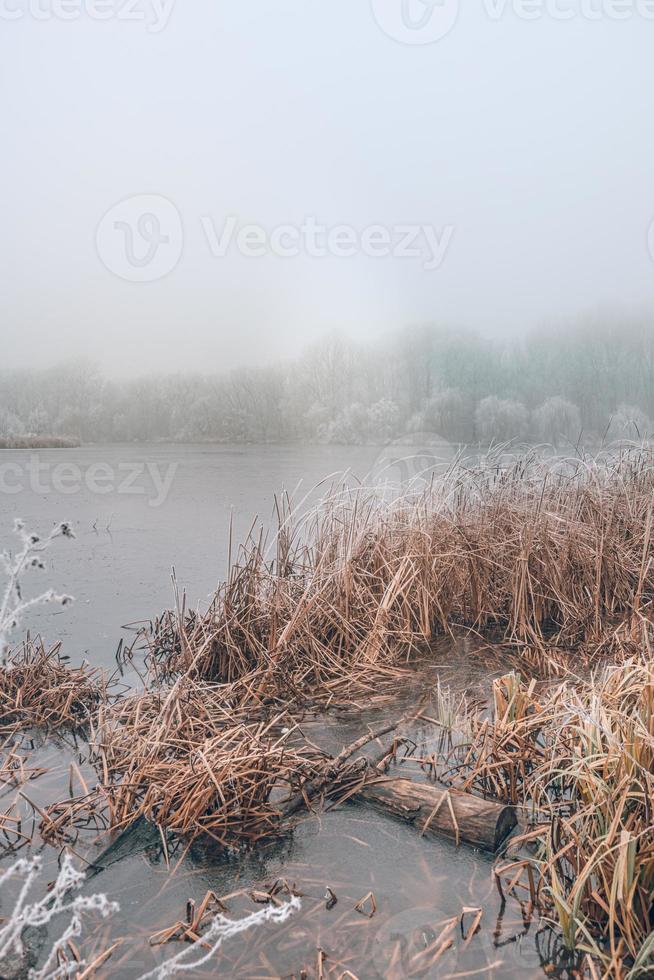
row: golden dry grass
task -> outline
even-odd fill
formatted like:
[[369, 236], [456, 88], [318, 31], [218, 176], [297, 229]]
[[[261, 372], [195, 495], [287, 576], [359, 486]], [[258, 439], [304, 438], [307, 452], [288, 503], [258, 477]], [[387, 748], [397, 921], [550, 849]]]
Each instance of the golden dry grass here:
[[[239, 552], [206, 615], [178, 609], [159, 618], [146, 635], [152, 689], [108, 702], [87, 675], [76, 678], [45, 655], [10, 668], [21, 672], [0, 683], [0, 715], [27, 724], [89, 717], [96, 764], [112, 827], [124, 827], [141, 817], [188, 838], [204, 832], [224, 844], [253, 842], [278, 829], [281, 797], [292, 795], [324, 769], [324, 759], [290, 737], [298, 711], [309, 704], [328, 707], [392, 683], [434, 639], [460, 624], [513, 645], [531, 665], [567, 679], [554, 689], [509, 675], [495, 684], [492, 714], [470, 717], [467, 747], [452, 760], [450, 777], [471, 790], [521, 805], [537, 824], [538, 853], [524, 862], [529, 898], [557, 919], [568, 947], [593, 956], [608, 976], [625, 976], [651, 953], [654, 840], [652, 831], [654, 676], [650, 628], [654, 606], [654, 569], [652, 565], [653, 456], [642, 449], [600, 459], [544, 462], [532, 456], [503, 467], [487, 461], [472, 469], [459, 466], [390, 503], [368, 489], [342, 490], [299, 519], [284, 502], [271, 546], [254, 533]], [[588, 664], [599, 670], [591, 682]]]
[[573, 675], [565, 682], [545, 689], [512, 673], [494, 682], [492, 715], [469, 718], [464, 725], [468, 739], [452, 753], [448, 777], [458, 786], [522, 806], [530, 828], [524, 837], [529, 856], [522, 862], [506, 864], [500, 875], [511, 880], [511, 890], [523, 888], [532, 905], [544, 909], [559, 926], [567, 949], [592, 956], [606, 976], [623, 977], [646, 975], [654, 968], [652, 933], [654, 906], [654, 664], [649, 652], [650, 632], [644, 629], [642, 656], [603, 667], [586, 679]]
[[601, 460], [546, 463], [536, 458], [519, 459], [504, 469], [485, 461], [476, 468], [453, 467], [446, 475], [390, 504], [371, 491], [360, 490], [335, 494], [309, 515], [295, 520], [289, 505], [279, 511], [279, 526], [271, 547], [265, 548], [263, 534], [249, 536], [206, 615], [170, 613], [156, 622], [148, 638], [154, 668], [169, 674], [187, 672], [202, 679], [230, 683], [257, 675], [250, 687], [252, 696], [274, 693], [280, 683], [286, 694], [333, 691], [372, 672], [378, 675], [456, 624], [464, 624], [480, 632], [495, 633], [534, 652], [610, 649], [616, 629], [638, 631], [640, 622], [651, 615], [654, 590], [651, 545], [654, 474], [651, 454], [635, 450]]
[[128, 826], [142, 816], [162, 828], [190, 839], [204, 833], [223, 845], [250, 843], [279, 831], [279, 801], [297, 792], [325, 760], [313, 749], [291, 744], [295, 726], [286, 711], [256, 720], [233, 707], [226, 689], [183, 679], [170, 692], [136, 695], [98, 713], [92, 741], [97, 767], [104, 775], [102, 790], [108, 802], [111, 827]]
[[87, 664], [79, 668], [71, 668], [60, 652], [60, 643], [47, 650], [42, 644], [28, 642], [10, 658], [6, 668], [0, 670], [0, 736], [8, 736], [20, 728], [39, 727], [52, 731], [84, 725], [97, 707], [107, 696], [106, 684], [100, 671]]

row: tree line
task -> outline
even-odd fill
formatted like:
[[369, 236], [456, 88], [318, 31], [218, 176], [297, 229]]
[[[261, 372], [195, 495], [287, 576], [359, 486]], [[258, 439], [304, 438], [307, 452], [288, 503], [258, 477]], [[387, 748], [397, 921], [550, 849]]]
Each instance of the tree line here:
[[424, 432], [454, 443], [472, 444], [515, 439], [561, 444], [621, 438], [638, 439], [649, 437], [654, 417], [654, 324], [645, 321], [574, 323], [536, 331], [519, 340], [497, 341], [471, 332], [430, 325], [408, 328], [375, 345], [362, 345], [334, 336], [306, 349], [293, 360], [264, 367], [245, 367], [225, 373], [149, 375], [129, 380], [112, 380], [88, 363], [71, 361], [46, 370], [0, 370], [0, 440], [27, 437], [62, 437], [82, 442], [213, 441], [232, 443], [300, 442], [376, 443]]

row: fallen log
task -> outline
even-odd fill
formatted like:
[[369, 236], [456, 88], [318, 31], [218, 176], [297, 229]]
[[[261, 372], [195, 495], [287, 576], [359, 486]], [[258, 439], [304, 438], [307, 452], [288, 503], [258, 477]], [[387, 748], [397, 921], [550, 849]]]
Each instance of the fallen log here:
[[[454, 789], [434, 786], [399, 777], [384, 777], [382, 773], [396, 753], [397, 740], [392, 746], [384, 749], [371, 760], [367, 760], [367, 773], [362, 774], [360, 784], [350, 788], [335, 805], [350, 799], [366, 802], [382, 812], [393, 815], [413, 825], [420, 833], [448, 837], [452, 840], [495, 853], [518, 823], [514, 807], [488, 800]], [[304, 806], [310, 809], [310, 803], [317, 795], [330, 795], [330, 789], [338, 780], [345, 762], [365, 746], [417, 719], [423, 710], [421, 706], [418, 710], [375, 731], [370, 731], [343, 749], [329, 764], [319, 778], [305, 783], [301, 791], [284, 804], [281, 809], [281, 818], [285, 820]]]
[[[372, 760], [361, 758], [366, 770], [339, 803], [351, 798], [366, 802], [382, 812], [391, 814], [411, 824], [423, 834], [441, 835], [492, 852], [496, 851], [517, 824], [514, 807], [485, 800], [457, 790], [440, 788], [403, 778], [383, 777], [383, 768], [395, 754], [397, 739], [390, 748], [385, 749]], [[312, 800], [319, 796], [329, 795], [330, 790], [342, 774], [344, 764], [365, 746], [417, 719], [421, 712], [421, 708], [395, 721], [366, 733], [330, 760], [318, 776], [304, 783], [300, 792], [280, 804], [278, 816], [281, 825], [303, 807], [310, 809]], [[88, 878], [93, 876], [126, 856], [141, 852], [162, 841], [164, 831], [141, 815], [121, 832], [90, 864]]]
[[369, 731], [354, 742], [345, 747], [337, 756], [330, 760], [329, 764], [318, 778], [306, 782], [300, 791], [283, 804], [280, 811], [280, 819], [286, 819], [305, 806], [310, 810], [310, 803], [319, 793], [325, 791], [329, 786], [340, 774], [342, 765], [353, 755], [372, 741], [376, 740], [394, 731], [407, 720], [406, 716], [397, 721], [386, 725], [375, 731]]
[[390, 778], [377, 782], [371, 782], [354, 794], [354, 799], [364, 801], [376, 809], [397, 817], [412, 825], [423, 834], [441, 836], [492, 852], [498, 849], [516, 825], [517, 819], [514, 807], [487, 800], [453, 789], [439, 788], [405, 778]]

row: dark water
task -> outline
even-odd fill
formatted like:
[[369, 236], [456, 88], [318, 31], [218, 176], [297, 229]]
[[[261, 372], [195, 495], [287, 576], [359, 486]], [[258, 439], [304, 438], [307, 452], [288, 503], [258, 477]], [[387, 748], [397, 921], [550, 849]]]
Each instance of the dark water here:
[[[85, 885], [85, 892], [104, 891], [122, 907], [109, 923], [88, 921], [84, 950], [97, 954], [120, 938], [121, 942], [100, 975], [137, 977], [180, 949], [179, 944], [152, 948], [147, 939], [184, 916], [189, 898], [199, 904], [209, 889], [222, 896], [250, 889], [264, 889], [283, 878], [302, 894], [302, 909], [282, 926], [268, 925], [229, 940], [213, 962], [195, 975], [247, 977], [319, 976], [319, 959], [325, 977], [415, 977], [541, 977], [550, 955], [551, 936], [513, 897], [502, 903], [494, 881], [492, 856], [447, 842], [420, 837], [413, 829], [359, 805], [351, 804], [304, 818], [288, 838], [235, 857], [195, 851], [172, 854], [170, 872], [160, 851], [134, 855], [108, 868]], [[36, 454], [50, 468], [29, 474], [30, 453], [3, 453], [0, 460], [19, 467], [4, 472], [5, 482], [16, 483], [22, 471], [25, 486], [20, 493], [0, 493], [0, 522], [4, 546], [11, 543], [6, 531], [16, 514], [40, 532], [64, 517], [74, 521], [77, 541], [60, 541], [50, 554], [47, 584], [77, 596], [72, 610], [37, 617], [29, 623], [52, 640], [62, 640], [74, 663], [86, 656], [94, 663], [112, 667], [121, 624], [149, 618], [171, 603], [170, 568], [174, 563], [179, 583], [187, 589], [191, 603], [205, 601], [226, 569], [230, 514], [236, 542], [246, 533], [254, 516], [269, 519], [275, 490], [300, 488], [299, 499], [332, 474], [349, 469], [364, 477], [379, 464], [379, 450], [354, 448], [117, 447]], [[475, 697], [503, 667], [471, 640], [438, 647], [422, 684], [433, 689], [437, 679]], [[91, 786], [97, 778], [86, 763], [85, 745], [67, 737], [36, 748], [31, 761], [49, 771], [24, 787], [26, 797], [38, 806], [66, 796], [72, 761], [76, 761]], [[397, 715], [420, 689], [400, 690], [395, 701], [346, 718], [313, 721], [306, 734], [334, 753], [372, 723]], [[94, 829], [88, 829], [72, 846], [80, 861], [97, 853]], [[245, 894], [226, 900], [234, 917], [262, 908]], [[58, 849], [46, 846], [44, 881], [55, 877]], [[370, 919], [353, 908], [370, 891], [378, 909]], [[435, 965], [425, 966], [425, 951], [444, 944], [449, 939]], [[112, 492], [99, 494], [95, 481], [113, 471]], [[5, 810], [16, 797], [15, 789], [0, 787], [0, 808]], [[27, 833], [35, 817], [29, 801], [20, 800]], [[468, 935], [470, 925], [479, 907], [484, 908], [479, 932]], [[0, 897], [0, 914], [8, 914], [12, 889]], [[325, 895], [328, 886], [338, 898], [332, 909], [326, 908]], [[53, 469], [62, 462], [71, 464], [67, 480]], [[141, 466], [130, 487], [116, 485]], [[166, 493], [160, 491], [168, 473], [173, 473]], [[5, 853], [0, 869], [14, 858]], [[73, 776], [73, 793], [82, 792]]]

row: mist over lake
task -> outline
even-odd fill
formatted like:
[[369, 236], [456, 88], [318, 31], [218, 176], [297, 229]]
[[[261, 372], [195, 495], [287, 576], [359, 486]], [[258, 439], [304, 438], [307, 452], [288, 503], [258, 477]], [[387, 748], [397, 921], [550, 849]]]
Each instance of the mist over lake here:
[[654, 133], [651, 123], [653, 0], [265, 0], [0, 0], [3, 112], [0, 320], [0, 980], [161, 980], [184, 975], [261, 980], [543, 980], [643, 980], [654, 975]]

